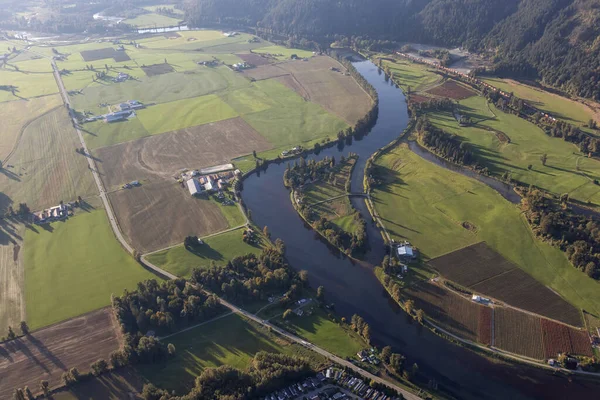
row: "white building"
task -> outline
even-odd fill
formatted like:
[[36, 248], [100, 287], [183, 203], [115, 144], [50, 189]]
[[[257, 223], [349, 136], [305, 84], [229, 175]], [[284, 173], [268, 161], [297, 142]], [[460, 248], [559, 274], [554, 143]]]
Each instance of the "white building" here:
[[408, 245], [404, 245], [399, 247], [398, 246], [397, 252], [399, 257], [401, 258], [405, 258], [414, 259], [415, 257], [414, 251], [412, 247]]
[[187, 186], [190, 193], [193, 196], [202, 192], [202, 187], [199, 182], [195, 179], [189, 179], [187, 182]]

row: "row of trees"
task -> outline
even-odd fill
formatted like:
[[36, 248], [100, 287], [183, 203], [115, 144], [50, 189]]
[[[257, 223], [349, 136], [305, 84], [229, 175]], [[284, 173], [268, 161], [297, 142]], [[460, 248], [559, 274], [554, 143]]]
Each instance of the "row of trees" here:
[[[306, 378], [314, 373], [308, 361], [299, 357], [263, 352], [259, 352], [254, 356], [247, 370], [240, 370], [227, 365], [216, 368], [207, 368], [196, 378], [194, 388], [182, 398], [188, 400], [247, 400], [261, 398], [270, 393]], [[146, 400], [165, 400], [179, 398], [171, 395], [166, 391], [157, 388], [151, 384], [146, 384], [141, 395]]]
[[360, 315], [354, 314], [351, 318], [350, 327], [362, 337], [369, 344], [371, 340], [371, 333], [370, 326], [364, 320]]
[[391, 278], [385, 271], [382, 281], [383, 284], [391, 296], [399, 305], [403, 307], [406, 312], [420, 323], [423, 324], [425, 315], [424, 311], [420, 309], [416, 309], [415, 305], [413, 300], [409, 299], [405, 300], [402, 295], [402, 287]]
[[559, 248], [566, 254], [570, 262], [578, 269], [585, 272], [590, 278], [600, 279], [600, 223], [589, 217], [571, 212], [567, 206], [568, 195], [563, 195], [559, 201], [552, 198], [535, 189], [529, 189], [522, 200], [521, 205], [527, 219], [537, 236]]
[[280, 303], [284, 306], [299, 298], [308, 282], [306, 272], [297, 273], [289, 266], [284, 257], [284, 246], [281, 241], [277, 241], [276, 246], [265, 248], [260, 255], [250, 254], [232, 259], [223, 267], [212, 266], [207, 269], [193, 269], [191, 281], [202, 286], [228, 300], [238, 304], [242, 304], [259, 300], [266, 300], [272, 295], [279, 295], [283, 293]]
[[448, 133], [434, 126], [426, 117], [422, 116], [417, 120], [416, 129], [419, 142], [424, 146], [445, 158], [462, 165], [470, 165], [475, 163], [475, 159], [466, 142], [461, 141], [456, 135]]
[[[348, 232], [341, 229], [326, 218], [322, 217], [312, 222], [313, 228], [324, 235], [329, 242], [335, 246], [344, 250], [346, 254], [355, 256], [365, 252], [368, 244], [365, 220], [359, 212], [355, 210], [352, 215], [353, 221], [356, 227], [355, 232]], [[311, 222], [311, 214], [310, 209], [303, 206], [300, 210], [307, 219]]]

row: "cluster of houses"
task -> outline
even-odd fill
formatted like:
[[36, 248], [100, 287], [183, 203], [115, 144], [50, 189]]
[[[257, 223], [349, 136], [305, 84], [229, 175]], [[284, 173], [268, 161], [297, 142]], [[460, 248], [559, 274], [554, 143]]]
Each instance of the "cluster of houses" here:
[[284, 157], [293, 156], [303, 152], [304, 150], [302, 146], [298, 146], [296, 147], [295, 147], [290, 150], [286, 150], [282, 151], [281, 156]]
[[129, 79], [130, 77], [130, 75], [126, 73], [119, 72], [117, 76], [118, 77], [113, 78], [113, 82], [118, 83], [123, 82]]
[[[323, 374], [319, 373], [316, 377], [310, 377], [299, 383], [293, 384], [285, 388], [264, 397], [264, 400], [277, 400], [300, 399], [304, 398], [306, 393], [314, 391], [323, 386], [323, 383], [326, 379]], [[325, 399], [328, 397], [310, 397], [311, 400]]]
[[380, 361], [375, 354], [375, 349], [371, 348], [369, 353], [365, 350], [361, 350], [361, 351], [357, 353], [357, 357], [359, 358], [361, 362], [366, 362], [370, 363], [374, 365], [379, 365]]
[[129, 100], [114, 107], [119, 111], [114, 111], [110, 113], [101, 115], [87, 117], [84, 122], [92, 122], [100, 120], [103, 120], [108, 123], [123, 121], [136, 116], [135, 111], [141, 109], [146, 108], [144, 104], [136, 100]]
[[182, 182], [185, 178], [188, 190], [192, 196], [198, 195], [207, 192], [207, 193], [221, 191], [229, 184], [229, 181], [235, 177], [235, 173], [232, 171], [224, 172], [216, 174], [204, 175], [200, 176], [199, 171], [195, 170], [190, 173], [182, 174]]
[[[370, 384], [361, 379], [349, 374], [342, 370], [331, 367], [326, 370], [325, 375], [326, 379], [348, 389], [352, 392], [358, 395], [361, 399], [370, 400], [387, 400], [398, 399], [398, 397], [391, 397], [375, 389], [371, 388]], [[336, 399], [343, 399], [348, 397], [342, 393], [343, 396], [336, 397]]]
[[417, 259], [417, 251], [408, 241], [404, 241], [406, 242], [400, 243], [397, 247], [396, 251], [398, 258], [402, 261], [409, 262], [414, 260]]
[[72, 206], [69, 204], [62, 204], [37, 212], [33, 213], [34, 223], [39, 224], [44, 224], [50, 222], [56, 221], [63, 220], [69, 217], [72, 213]]
[[231, 66], [231, 68], [235, 71], [239, 71], [251, 68], [253, 66], [245, 62], [239, 62], [241, 63], [236, 63]]

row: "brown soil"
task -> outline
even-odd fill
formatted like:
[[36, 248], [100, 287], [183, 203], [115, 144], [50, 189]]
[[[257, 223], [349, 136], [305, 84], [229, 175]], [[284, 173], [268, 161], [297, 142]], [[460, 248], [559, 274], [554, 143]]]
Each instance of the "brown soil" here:
[[0, 345], [0, 399], [12, 399], [12, 395], [15, 388], [28, 386], [36, 392], [41, 379], [49, 380], [50, 386], [54, 386], [60, 383], [62, 373], [75, 366], [80, 372], [88, 372], [91, 363], [101, 358], [108, 359], [109, 354], [120, 346], [116, 325], [110, 309], [105, 308], [38, 331], [32, 334]]
[[197, 169], [229, 162], [233, 158], [249, 154], [254, 150], [258, 152], [272, 148], [268, 142], [240, 117], [189, 128], [165, 134], [152, 136], [96, 150], [96, 156], [101, 160], [98, 164], [104, 182], [107, 188], [115, 188], [133, 180], [154, 181], [167, 179], [173, 183], [173, 176], [183, 168]]
[[276, 60], [268, 58], [268, 57], [255, 53], [248, 53], [244, 54], [235, 54], [245, 62], [255, 66], [258, 66], [270, 64], [274, 61], [276, 61]]
[[448, 80], [441, 85], [431, 89], [426, 92], [436, 96], [445, 97], [457, 100], [462, 100], [476, 95], [476, 93], [470, 89], [469, 89], [453, 80]]
[[25, 320], [25, 303], [23, 294], [24, 274], [21, 246], [25, 228], [22, 224], [15, 220], [5, 218], [0, 220], [0, 331], [3, 337], [9, 326], [17, 327], [21, 320]]
[[495, 347], [513, 353], [540, 360], [544, 358], [544, 350], [542, 338], [541, 319], [535, 316], [509, 308], [501, 307], [495, 307], [494, 312], [494, 333]]
[[[320, 105], [328, 111], [341, 118], [352, 126], [369, 111], [372, 103], [371, 99], [351, 76], [345, 75], [346, 69], [334, 59], [324, 56], [316, 56], [305, 61], [299, 60], [293, 60], [275, 64], [265, 65], [245, 71], [246, 76], [259, 80], [278, 78], [279, 81], [306, 99]], [[335, 68], [342, 72], [330, 70]]]
[[163, 63], [161, 64], [156, 64], [148, 66], [142, 66], [141, 68], [145, 73], [148, 77], [164, 74], [169, 73], [174, 71], [173, 67], [169, 64], [167, 63]]
[[186, 188], [182, 186], [172, 179], [111, 193], [109, 197], [121, 228], [129, 243], [135, 248], [143, 253], [158, 250], [184, 241], [185, 237], [189, 235], [201, 236], [227, 229], [229, 225], [216, 203], [201, 197], [197, 198], [191, 196]]
[[417, 94], [412, 94], [410, 95], [409, 96], [409, 100], [411, 103], [415, 103], [417, 104], [426, 102], [432, 100], [430, 99], [432, 98]]

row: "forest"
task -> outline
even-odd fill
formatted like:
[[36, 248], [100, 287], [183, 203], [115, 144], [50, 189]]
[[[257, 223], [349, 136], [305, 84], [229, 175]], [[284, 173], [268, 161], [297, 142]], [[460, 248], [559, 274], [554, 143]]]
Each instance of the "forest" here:
[[367, 2], [360, 0], [337, 1], [333, 0], [199, 0], [186, 3], [187, 20], [193, 25], [212, 24], [255, 26], [264, 32], [304, 38], [320, 43], [325, 47], [335, 41], [376, 51], [393, 48], [395, 43], [412, 42], [451, 46], [460, 46], [489, 55], [495, 64], [492, 73], [522, 79], [538, 79], [543, 83], [560, 89], [570, 94], [600, 100], [600, 46], [596, 43], [600, 32], [600, 9], [598, 0], [490, 0], [375, 0]]

